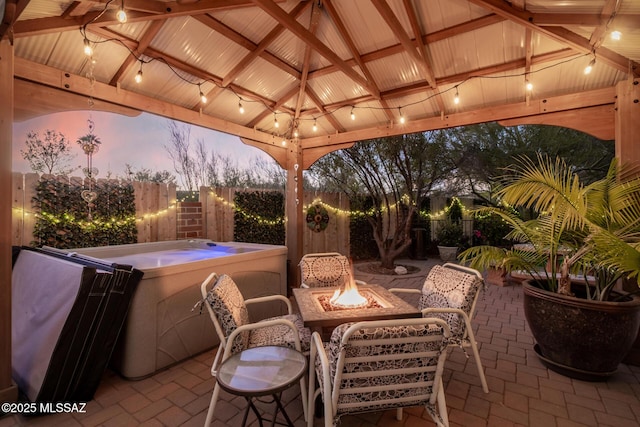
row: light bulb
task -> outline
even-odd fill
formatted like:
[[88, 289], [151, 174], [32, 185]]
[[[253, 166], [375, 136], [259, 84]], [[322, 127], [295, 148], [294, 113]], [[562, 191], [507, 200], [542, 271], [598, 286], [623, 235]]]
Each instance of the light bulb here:
[[207, 103], [207, 98], [204, 93], [203, 93], [201, 89], [201, 85], [199, 84], [198, 84], [200, 92], [199, 93], [200, 98], [202, 103], [205, 104]]
[[318, 120], [314, 119], [313, 130], [313, 132], [316, 132], [317, 130], [317, 121]]
[[614, 40], [619, 41], [621, 38], [622, 34], [620, 31], [616, 30], [615, 30], [611, 32], [611, 39]]
[[124, 9], [119, 9], [117, 13], [116, 14], [116, 19], [121, 23], [126, 23], [127, 21], [127, 15]]
[[459, 94], [457, 88], [456, 91], [454, 98], [454, 104], [458, 105], [460, 100], [459, 98]]
[[245, 111], [243, 106], [240, 100], [238, 105], [239, 109], [239, 113], [241, 114], [244, 114]]
[[274, 112], [274, 127], [278, 128], [279, 127], [279, 123], [277, 119], [277, 117]]
[[595, 58], [590, 61], [590, 62], [584, 70], [584, 74], [586, 75], [590, 74], [595, 64]]
[[401, 108], [398, 108], [399, 112], [400, 119], [399, 120], [400, 123], [403, 124], [405, 123], [405, 118], [402, 113], [401, 110]]
[[351, 120], [355, 120], [355, 118], [354, 107], [352, 107], [350, 115], [351, 119]]
[[84, 42], [84, 52], [86, 56], [92, 56], [93, 54], [93, 50], [88, 39], [86, 38], [85, 37], [83, 44]]
[[527, 92], [528, 91], [532, 91], [533, 87], [533, 84], [529, 81], [527, 79], [525, 87], [526, 87]]
[[296, 130], [295, 128], [293, 134], [295, 138], [298, 138], [299, 134], [297, 127]]
[[122, 0], [121, 3], [121, 5], [119, 9], [116, 14], [116, 19], [121, 23], [125, 23], [127, 20], [127, 15], [125, 11], [124, 4], [124, 0]]
[[286, 138], [285, 140], [284, 138], [281, 142], [282, 147], [283, 146], [286, 146], [287, 144]]
[[142, 69], [140, 69], [137, 73], [135, 77], [135, 82], [139, 84], [140, 83], [141, 83], [143, 76]]

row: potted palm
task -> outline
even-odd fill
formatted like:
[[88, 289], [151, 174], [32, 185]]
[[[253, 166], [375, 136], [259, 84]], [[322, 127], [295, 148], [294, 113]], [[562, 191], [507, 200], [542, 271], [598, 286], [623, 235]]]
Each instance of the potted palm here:
[[614, 160], [605, 178], [588, 185], [582, 184], [571, 168], [559, 159], [554, 160], [540, 155], [536, 161], [524, 158], [503, 177], [504, 186], [499, 193], [502, 202], [508, 206], [529, 208], [538, 213], [533, 219], [524, 220], [512, 211], [494, 208], [482, 208], [482, 212], [500, 215], [514, 229], [505, 237], [521, 243], [508, 248], [481, 245], [472, 247], [461, 254], [460, 259], [478, 270], [500, 265], [508, 272], [526, 275], [529, 279], [523, 283], [525, 316], [536, 341], [535, 351], [551, 369], [570, 376], [587, 380], [605, 379], [612, 374], [631, 347], [640, 328], [640, 298], [613, 290], [619, 278], [632, 278], [640, 285], [640, 179], [628, 177], [637, 175], [637, 171], [626, 170], [624, 174]]

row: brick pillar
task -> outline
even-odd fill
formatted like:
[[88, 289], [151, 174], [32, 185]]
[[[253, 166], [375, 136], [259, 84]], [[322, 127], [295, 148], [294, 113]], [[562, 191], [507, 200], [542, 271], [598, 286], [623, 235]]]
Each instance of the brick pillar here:
[[200, 202], [182, 202], [177, 204], [177, 239], [203, 238], [204, 232], [202, 210], [202, 206]]

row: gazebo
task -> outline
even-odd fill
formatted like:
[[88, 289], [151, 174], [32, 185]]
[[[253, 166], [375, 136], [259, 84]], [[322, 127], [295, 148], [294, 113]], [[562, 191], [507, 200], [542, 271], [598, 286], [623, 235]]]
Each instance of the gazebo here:
[[270, 154], [288, 172], [286, 205], [288, 257], [294, 267], [301, 256], [303, 220], [301, 199], [303, 171], [324, 154], [373, 138], [494, 121], [507, 126], [523, 124], [558, 125], [577, 129], [605, 140], [615, 140], [617, 157], [623, 162], [640, 162], [640, 30], [640, 0], [578, 0], [567, 2], [547, 0], [185, 0], [0, 0], [0, 192], [6, 196], [0, 208], [0, 400], [7, 401], [15, 392], [11, 385], [11, 203], [11, 147], [13, 122], [54, 112], [79, 110], [94, 109], [135, 116], [142, 111], [240, 136], [241, 140]]

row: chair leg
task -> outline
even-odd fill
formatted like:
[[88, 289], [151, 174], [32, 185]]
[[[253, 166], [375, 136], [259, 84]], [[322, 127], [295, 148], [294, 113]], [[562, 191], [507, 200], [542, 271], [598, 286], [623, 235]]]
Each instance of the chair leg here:
[[437, 424], [441, 424], [445, 427], [449, 427], [448, 415], [444, 391], [444, 388], [441, 377], [440, 380], [440, 385], [437, 396], [438, 413], [443, 423], [436, 421]]
[[302, 375], [304, 376], [300, 379], [300, 385], [301, 397], [303, 408], [303, 412], [304, 420], [306, 421], [311, 417], [310, 412], [308, 406], [308, 399], [307, 395], [308, 389], [307, 391], [306, 375]]
[[488, 393], [489, 391], [483, 367], [481, 361], [474, 334], [472, 329], [468, 325], [468, 340], [472, 350], [475, 360], [478, 372], [481, 382], [484, 393]]
[[216, 406], [220, 391], [219, 385], [216, 383], [213, 390], [211, 399], [204, 426], [205, 427], [209, 427], [213, 418], [213, 414]]

